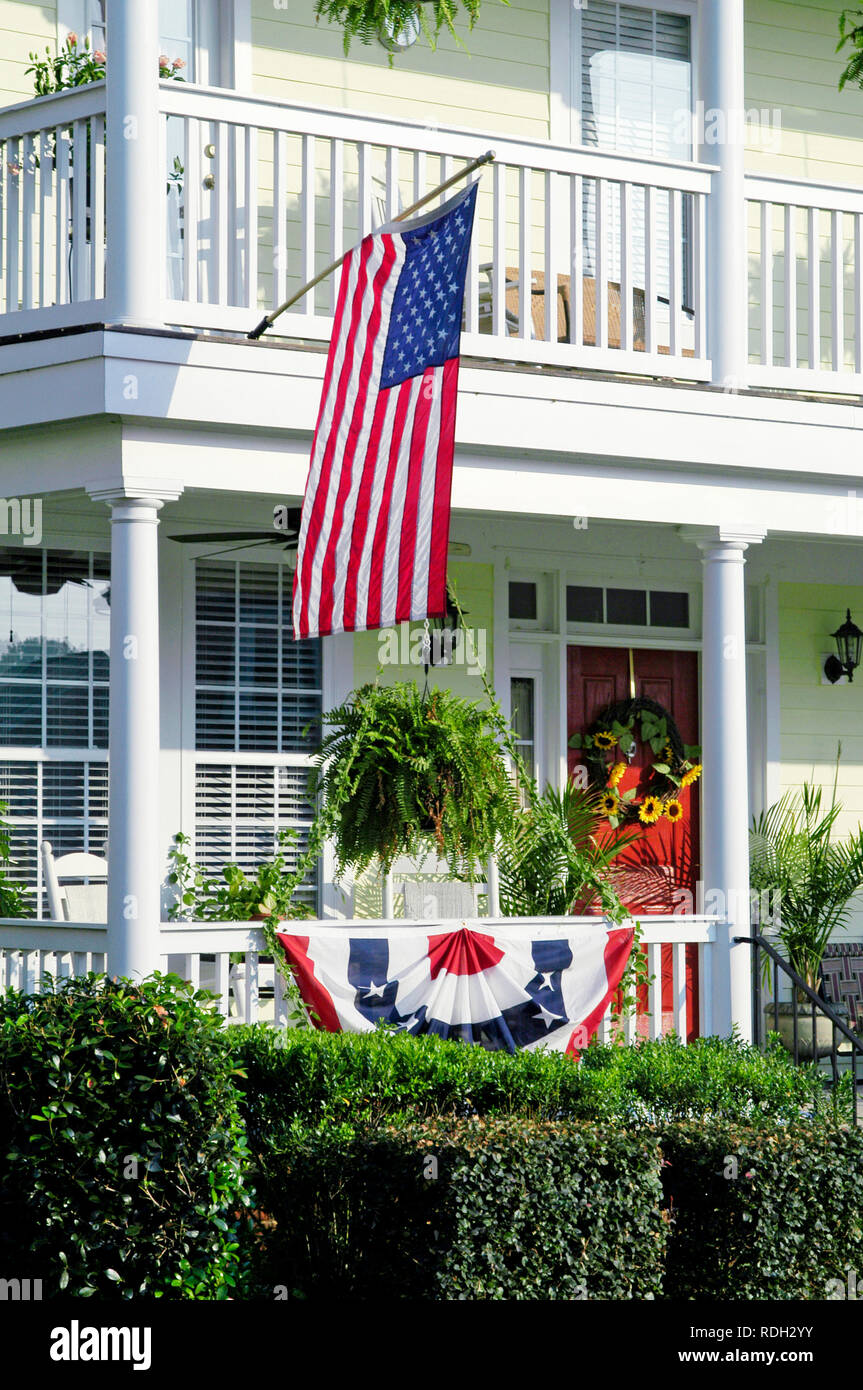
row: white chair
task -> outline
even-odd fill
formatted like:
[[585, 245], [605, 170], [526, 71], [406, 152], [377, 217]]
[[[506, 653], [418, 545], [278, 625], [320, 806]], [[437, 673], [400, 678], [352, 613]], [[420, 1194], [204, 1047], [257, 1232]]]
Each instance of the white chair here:
[[431, 920], [462, 920], [475, 918], [479, 915], [476, 898], [477, 886], [451, 880], [447, 881], [406, 881], [400, 885], [404, 894], [405, 918], [410, 921]]
[[42, 841], [41, 848], [44, 878], [51, 920], [101, 924], [107, 923], [107, 860], [86, 852], [74, 852], [55, 859], [50, 841]]

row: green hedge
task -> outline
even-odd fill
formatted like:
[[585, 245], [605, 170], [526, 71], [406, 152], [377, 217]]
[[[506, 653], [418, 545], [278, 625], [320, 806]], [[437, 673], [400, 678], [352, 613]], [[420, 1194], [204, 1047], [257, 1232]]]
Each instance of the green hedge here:
[[640, 1299], [657, 1297], [661, 1289], [667, 1226], [660, 1209], [659, 1148], [655, 1137], [511, 1117], [490, 1119], [439, 1119], [401, 1129], [355, 1133], [347, 1126], [295, 1133], [279, 1152], [266, 1152], [258, 1179], [260, 1200], [269, 1220], [257, 1275], [261, 1296], [368, 1299]]
[[225, 1043], [221, 1018], [177, 977], [155, 977], [139, 985], [94, 975], [47, 985], [45, 993], [27, 996], [12, 990], [0, 996], [0, 1272], [41, 1279], [43, 1296], [230, 1298], [241, 1274], [241, 1214], [250, 1201], [246, 1185], [248, 1154], [234, 1079], [235, 1060]]
[[830, 1296], [829, 1282], [836, 1278], [845, 1286], [848, 1268], [863, 1269], [863, 1133], [858, 1129], [806, 1125], [773, 1131], [712, 1121], [668, 1127], [660, 1138], [664, 1158], [663, 1181], [666, 1208], [674, 1215], [663, 1296], [681, 1299], [823, 1300]]
[[270, 1143], [293, 1119], [312, 1126], [325, 1122], [379, 1123], [388, 1118], [419, 1119], [438, 1114], [522, 1115], [537, 1118], [599, 1120], [621, 1124], [661, 1123], [711, 1115], [744, 1122], [790, 1122], [824, 1104], [822, 1082], [816, 1067], [796, 1067], [781, 1048], [766, 1056], [742, 1043], [711, 1038], [684, 1046], [672, 1038], [631, 1047], [597, 1046], [586, 1049], [580, 1066], [559, 1052], [525, 1051], [512, 1055], [430, 1037], [415, 1038], [389, 1032], [360, 1035], [293, 1031], [281, 1034], [262, 1027], [231, 1029], [231, 1042], [248, 1079], [245, 1088], [250, 1140], [264, 1135]]

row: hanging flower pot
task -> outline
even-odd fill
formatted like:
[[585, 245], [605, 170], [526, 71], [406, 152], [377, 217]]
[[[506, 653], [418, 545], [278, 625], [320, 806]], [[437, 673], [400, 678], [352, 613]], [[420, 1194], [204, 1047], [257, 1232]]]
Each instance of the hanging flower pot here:
[[475, 874], [494, 847], [496, 836], [510, 824], [515, 808], [515, 789], [503, 757], [503, 721], [497, 709], [488, 710], [441, 688], [424, 696], [414, 682], [386, 686], [366, 685], [354, 693], [345, 704], [322, 716], [326, 731], [320, 747], [310, 789], [330, 808], [339, 873], [349, 867], [359, 873], [377, 859], [388, 867], [399, 854], [413, 855], [423, 847], [422, 838], [432, 836], [439, 855], [453, 868]]
[[378, 41], [382, 33], [387, 35], [391, 63], [393, 50], [407, 45], [400, 41], [416, 31], [417, 21], [432, 49], [436, 48], [437, 40], [444, 27], [460, 43], [453, 20], [463, 11], [467, 18], [469, 30], [474, 27], [480, 12], [480, 0], [316, 0], [315, 12], [317, 21], [324, 19], [341, 27], [344, 32], [344, 53], [348, 54], [352, 40], [358, 38], [363, 45]]

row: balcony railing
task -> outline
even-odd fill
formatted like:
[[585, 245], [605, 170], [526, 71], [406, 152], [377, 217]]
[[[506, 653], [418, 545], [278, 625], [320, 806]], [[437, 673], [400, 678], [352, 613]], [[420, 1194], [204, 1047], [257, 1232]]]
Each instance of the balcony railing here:
[[[709, 381], [707, 212], [715, 170], [707, 166], [550, 145], [256, 98], [168, 81], [159, 88], [159, 184], [139, 191], [140, 199], [160, 202], [160, 283], [147, 291], [158, 318], [167, 325], [242, 333], [365, 235], [492, 145], [498, 158], [481, 179], [465, 302], [463, 353], [476, 358]], [[0, 111], [0, 336], [103, 321], [106, 295], [107, 217], [105, 86], [102, 82]], [[746, 180], [749, 268], [749, 364], [743, 384], [857, 393], [863, 389], [863, 191], [758, 177]], [[337, 280], [332, 276], [298, 302], [270, 332], [293, 339], [326, 342], [330, 336]]]

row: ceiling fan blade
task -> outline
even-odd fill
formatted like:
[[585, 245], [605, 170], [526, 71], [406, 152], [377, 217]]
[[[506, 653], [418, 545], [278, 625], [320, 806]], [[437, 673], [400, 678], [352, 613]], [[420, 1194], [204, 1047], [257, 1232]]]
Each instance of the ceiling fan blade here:
[[[238, 544], [209, 553], [199, 558], [208, 560], [223, 555], [233, 553], [239, 550], [245, 550], [267, 546], [271, 544], [270, 537], [264, 540], [251, 541], [243, 541]], [[296, 549], [296, 545], [286, 544], [283, 539], [280, 546], [287, 550]]]
[[233, 530], [210, 533], [190, 533], [171, 535], [169, 539], [182, 543], [195, 543], [202, 544], [237, 541], [257, 541], [261, 543], [284, 544], [288, 532], [260, 529], [252, 531], [239, 531]]

